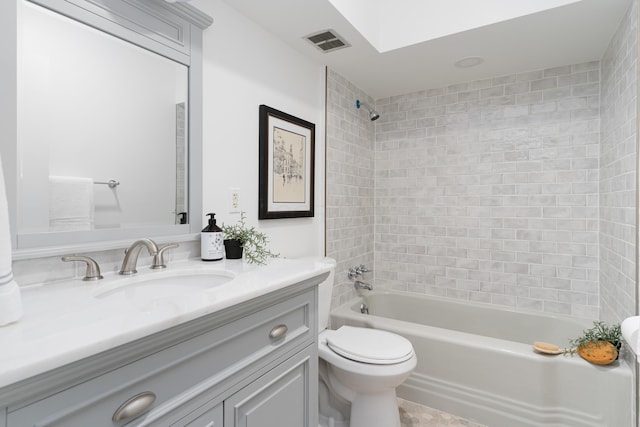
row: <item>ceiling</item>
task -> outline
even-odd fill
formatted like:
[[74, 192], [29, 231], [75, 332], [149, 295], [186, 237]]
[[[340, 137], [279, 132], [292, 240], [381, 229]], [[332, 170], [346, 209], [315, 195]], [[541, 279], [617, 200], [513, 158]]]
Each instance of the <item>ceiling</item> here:
[[[601, 57], [632, 0], [583, 0], [551, 9], [491, 24], [380, 53], [334, 7], [328, 0], [226, 0], [227, 4], [309, 58], [334, 70], [375, 99], [486, 78], [602, 59]], [[324, 54], [302, 37], [327, 29], [333, 29], [349, 43], [350, 47]], [[484, 61], [480, 65], [469, 68], [454, 67], [454, 62], [467, 57], [481, 57]]]

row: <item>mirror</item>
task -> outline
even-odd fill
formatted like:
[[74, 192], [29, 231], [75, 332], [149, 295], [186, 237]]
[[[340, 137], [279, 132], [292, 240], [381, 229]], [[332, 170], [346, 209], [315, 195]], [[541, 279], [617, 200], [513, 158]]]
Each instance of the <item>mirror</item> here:
[[[7, 185], [16, 188], [14, 210], [11, 198], [12, 190], [8, 190], [16, 250], [66, 245], [82, 245], [91, 242], [195, 233], [200, 229], [200, 210], [201, 166], [193, 162], [201, 153], [201, 87], [200, 29], [210, 25], [212, 19], [186, 4], [177, 6], [147, 0], [104, 0], [100, 5], [84, 0], [70, 0], [74, 7], [60, 6], [52, 0], [17, 1], [16, 107], [17, 123], [17, 143], [14, 150], [2, 150], [3, 159], [15, 153], [16, 177], [6, 177]], [[198, 18], [195, 31], [187, 20]], [[196, 223], [189, 223], [191, 211]]]
[[180, 224], [179, 213], [186, 212], [185, 118], [188, 93], [188, 67], [36, 5], [26, 3], [23, 9], [21, 38], [19, 46], [18, 73], [19, 198], [18, 233], [23, 234]]

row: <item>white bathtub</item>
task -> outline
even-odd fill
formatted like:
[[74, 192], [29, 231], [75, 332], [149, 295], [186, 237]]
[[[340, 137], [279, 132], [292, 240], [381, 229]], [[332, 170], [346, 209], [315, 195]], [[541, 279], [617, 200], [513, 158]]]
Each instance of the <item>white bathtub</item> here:
[[[441, 410], [493, 427], [538, 427], [543, 426], [632, 427], [632, 372], [626, 363], [620, 360], [603, 367], [590, 364], [578, 357], [540, 355], [532, 350], [533, 341], [543, 341], [565, 346], [585, 329], [592, 326], [591, 322], [565, 317], [517, 312], [492, 306], [459, 302], [451, 300], [399, 292], [372, 292], [332, 311], [331, 321], [334, 328], [347, 324], [393, 331], [407, 338], [412, 342], [418, 357], [417, 369], [398, 390], [399, 397]], [[360, 305], [363, 301], [367, 304], [370, 314], [360, 314]]]

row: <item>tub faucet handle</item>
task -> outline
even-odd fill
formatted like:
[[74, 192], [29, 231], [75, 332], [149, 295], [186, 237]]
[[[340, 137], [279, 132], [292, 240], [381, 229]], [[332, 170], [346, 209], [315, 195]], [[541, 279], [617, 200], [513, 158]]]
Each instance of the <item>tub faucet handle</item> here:
[[349, 280], [352, 280], [365, 273], [372, 271], [370, 270], [363, 265], [365, 264], [359, 264], [361, 265], [349, 268], [347, 275]]
[[353, 280], [355, 278], [360, 274], [357, 270], [357, 267], [352, 267], [348, 269], [348, 271], [347, 275], [349, 280]]
[[359, 266], [355, 268], [356, 273], [360, 275], [364, 273], [370, 272], [372, 271], [367, 268], [366, 268], [364, 264], [360, 264]]

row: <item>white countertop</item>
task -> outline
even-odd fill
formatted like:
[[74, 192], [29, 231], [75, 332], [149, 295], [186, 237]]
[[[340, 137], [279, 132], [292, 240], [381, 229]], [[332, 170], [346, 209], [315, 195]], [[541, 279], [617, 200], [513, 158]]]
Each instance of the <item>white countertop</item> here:
[[[239, 304], [329, 271], [331, 267], [319, 258], [313, 259], [308, 258], [298, 260], [274, 259], [265, 266], [252, 266], [236, 260], [226, 260], [212, 263], [193, 260], [171, 263], [166, 270], [152, 270], [147, 267], [138, 268], [139, 273], [131, 278], [113, 273], [104, 275], [105, 279], [95, 282], [85, 282], [79, 279], [26, 287], [22, 289], [23, 317], [18, 322], [0, 328], [0, 388], [67, 364], [214, 312]], [[100, 298], [105, 292], [151, 278], [207, 273], [233, 276], [230, 281], [214, 288], [189, 292], [178, 297], [160, 297], [144, 304], [127, 299], [124, 291], [121, 298]]]

